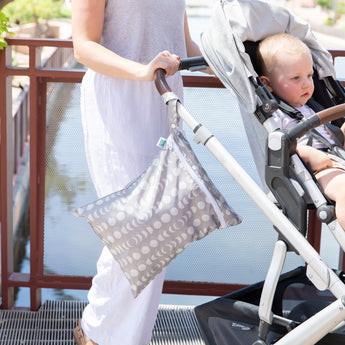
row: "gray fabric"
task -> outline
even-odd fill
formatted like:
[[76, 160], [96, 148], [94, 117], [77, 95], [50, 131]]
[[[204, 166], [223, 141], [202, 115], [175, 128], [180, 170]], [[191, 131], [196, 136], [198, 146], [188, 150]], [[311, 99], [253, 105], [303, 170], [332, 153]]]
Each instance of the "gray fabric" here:
[[225, 86], [233, 92], [239, 103], [248, 113], [254, 113], [258, 101], [253, 88], [247, 77], [257, 75], [253, 68], [249, 57], [245, 52], [243, 42], [248, 41], [255, 42], [273, 34], [286, 32], [295, 35], [304, 41], [311, 50], [315, 66], [321, 78], [328, 76], [336, 77], [330, 53], [319, 44], [312, 34], [309, 24], [294, 16], [285, 8], [266, 1], [252, 0], [219, 0], [219, 4], [215, 6], [214, 12], [201, 38], [201, 47], [203, 55], [213, 70]]
[[253, 156], [255, 165], [263, 188], [266, 193], [269, 189], [265, 181], [265, 166], [266, 148], [266, 144], [268, 133], [264, 126], [259, 123], [259, 122], [253, 114], [246, 111], [246, 110], [242, 108], [240, 109], [242, 120], [251, 151]]
[[[95, 232], [106, 245], [120, 265], [131, 285], [133, 295], [137, 296], [143, 288], [192, 242], [201, 239], [215, 229], [228, 227], [239, 224], [241, 219], [231, 208], [212, 182], [194, 154], [189, 144], [180, 132], [174, 129], [170, 134], [164, 147], [156, 158], [144, 173], [122, 190], [111, 194], [76, 210], [75, 216], [85, 217]], [[179, 128], [176, 120], [173, 128]], [[177, 107], [169, 104], [171, 110]]]

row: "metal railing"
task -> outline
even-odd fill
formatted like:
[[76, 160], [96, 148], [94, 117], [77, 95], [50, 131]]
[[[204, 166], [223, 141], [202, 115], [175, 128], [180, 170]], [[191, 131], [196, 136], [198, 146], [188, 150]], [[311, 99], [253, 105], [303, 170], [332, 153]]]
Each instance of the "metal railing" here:
[[[42, 62], [41, 53], [42, 47], [55, 47], [59, 49], [68, 48], [70, 55], [73, 47], [71, 40], [58, 40], [9, 38], [8, 42], [8, 48], [0, 52], [0, 83], [1, 143], [0, 150], [1, 154], [0, 169], [1, 196], [0, 200], [1, 240], [1, 265], [2, 309], [11, 309], [14, 305], [14, 287], [26, 287], [30, 289], [30, 302], [31, 310], [37, 310], [41, 303], [41, 288], [70, 289], [90, 289], [92, 277], [59, 275], [45, 275], [43, 266], [44, 234], [44, 209], [45, 187], [46, 117], [47, 83], [80, 83], [84, 74], [84, 70], [61, 68], [56, 68], [57, 63]], [[14, 180], [24, 153], [29, 147], [30, 153], [30, 194], [29, 198], [30, 208], [30, 273], [15, 272], [13, 252], [14, 243], [13, 228], [13, 188]], [[226, 284], [207, 282], [165, 281], [163, 291], [167, 293], [199, 295], [223, 295], [243, 287], [243, 284]], [[18, 105], [13, 113], [11, 76], [28, 76], [30, 81], [29, 97]], [[217, 79], [207, 76], [184, 76], [184, 87], [203, 87], [222, 88], [223, 86]], [[28, 67], [13, 67], [11, 62], [12, 58], [12, 48], [16, 45], [24, 45], [29, 47], [29, 62]], [[309, 239], [316, 249], [320, 250], [321, 226], [311, 213], [310, 231], [308, 233]], [[70, 56], [58, 56], [58, 65], [62, 65]], [[333, 56], [345, 56], [345, 51], [332, 51]]]

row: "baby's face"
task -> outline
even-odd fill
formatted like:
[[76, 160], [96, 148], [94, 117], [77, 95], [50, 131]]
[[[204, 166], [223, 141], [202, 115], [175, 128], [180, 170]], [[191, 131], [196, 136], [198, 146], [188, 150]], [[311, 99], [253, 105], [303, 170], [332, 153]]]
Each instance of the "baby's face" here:
[[305, 104], [312, 96], [314, 89], [313, 78], [312, 80], [313, 72], [313, 64], [311, 56], [308, 53], [296, 55], [290, 54], [285, 54], [281, 53], [278, 57], [278, 63], [276, 64], [270, 79], [270, 86], [271, 88], [277, 96], [289, 104], [294, 107], [299, 107]]

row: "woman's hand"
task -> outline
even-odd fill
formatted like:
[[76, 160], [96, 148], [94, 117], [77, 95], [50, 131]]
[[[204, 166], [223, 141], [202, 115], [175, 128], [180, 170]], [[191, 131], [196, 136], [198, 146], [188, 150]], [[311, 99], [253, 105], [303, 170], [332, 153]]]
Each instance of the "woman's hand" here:
[[154, 80], [154, 74], [157, 69], [163, 69], [166, 73], [165, 75], [166, 77], [174, 75], [178, 71], [180, 63], [180, 57], [167, 51], [163, 51], [156, 56], [149, 64], [143, 66], [142, 75], [139, 75], [139, 79], [144, 80], [150, 81]]

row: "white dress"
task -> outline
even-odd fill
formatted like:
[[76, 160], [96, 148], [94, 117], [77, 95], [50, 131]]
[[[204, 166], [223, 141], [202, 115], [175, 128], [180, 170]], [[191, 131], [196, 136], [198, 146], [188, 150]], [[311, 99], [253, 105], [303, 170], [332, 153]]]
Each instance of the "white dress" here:
[[[85, 150], [91, 176], [99, 198], [122, 188], [144, 170], [158, 152], [156, 145], [159, 137], [166, 137], [168, 133], [167, 107], [152, 82], [142, 82], [122, 80], [109, 77], [87, 70], [82, 83], [81, 110], [85, 141]], [[104, 248], [97, 264], [97, 272], [88, 295], [89, 303], [83, 313], [82, 328], [91, 339], [100, 345], [145, 345], [149, 343], [158, 308], [164, 276], [164, 271], [134, 299], [128, 282], [117, 263], [108, 250]], [[106, 5], [102, 44], [121, 56], [144, 63], [151, 61], [160, 51], [167, 50], [184, 58], [186, 54], [184, 35], [184, 22], [185, 0], [108, 0]], [[182, 82], [179, 74], [168, 78], [168, 82], [174, 92], [182, 98]]]

